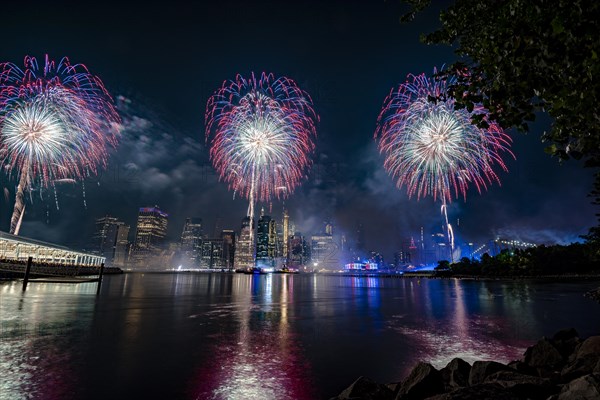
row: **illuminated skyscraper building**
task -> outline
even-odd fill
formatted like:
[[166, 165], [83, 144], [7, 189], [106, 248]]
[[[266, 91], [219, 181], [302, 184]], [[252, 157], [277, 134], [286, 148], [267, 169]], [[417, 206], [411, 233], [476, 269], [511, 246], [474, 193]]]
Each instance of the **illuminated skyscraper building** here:
[[340, 255], [340, 250], [338, 245], [334, 241], [332, 235], [322, 234], [320, 235], [313, 235], [311, 238], [311, 262], [314, 268], [318, 269], [337, 270], [341, 268]]
[[224, 265], [223, 252], [223, 239], [216, 239], [203, 239], [201, 244], [200, 259], [200, 268], [209, 269], [222, 269], [226, 266]]
[[257, 242], [256, 255], [256, 265], [260, 267], [272, 267], [275, 265], [275, 261], [277, 245], [277, 238], [275, 226], [275, 221], [270, 216], [264, 215], [264, 210], [263, 210], [258, 222], [256, 238]]
[[107, 258], [107, 262], [113, 255], [116, 242], [118, 225], [119, 222], [117, 218], [106, 215], [106, 216], [96, 219], [96, 229], [93, 237], [94, 245], [94, 251], [100, 255]]
[[102, 256], [106, 258], [107, 265], [123, 266], [126, 261], [127, 250], [128, 242], [129, 226], [120, 221], [116, 217], [107, 216], [96, 219], [96, 230], [93, 238], [95, 251]]
[[151, 257], [157, 257], [162, 251], [167, 230], [168, 214], [162, 211], [156, 206], [154, 207], [148, 207], [140, 208], [138, 214], [136, 234], [132, 255], [132, 261], [139, 263], [144, 263]]
[[202, 222], [202, 218], [187, 218], [181, 236], [181, 254], [183, 263], [188, 264], [187, 266], [193, 267], [197, 265], [199, 261], [200, 251], [203, 235]]
[[223, 252], [224, 268], [230, 269], [234, 269], [235, 246], [236, 240], [236, 233], [232, 230], [223, 230], [221, 233], [221, 238], [223, 241]]
[[123, 266], [127, 263], [128, 259], [128, 252], [129, 242], [128, 238], [130, 229], [130, 226], [123, 223], [120, 223], [117, 230], [116, 242], [113, 260], [113, 264], [116, 266]]
[[286, 259], [288, 258], [288, 254], [289, 238], [290, 234], [289, 233], [289, 217], [288, 213], [286, 209], [284, 209], [283, 212], [282, 236], [282, 256]]
[[251, 231], [252, 227], [250, 221], [250, 217], [245, 217], [242, 221], [241, 231], [235, 246], [234, 263], [234, 269], [243, 269], [252, 268], [254, 265], [254, 245], [252, 232]]
[[298, 269], [304, 268], [308, 264], [309, 260], [309, 249], [305, 240], [301, 233], [297, 232], [294, 235], [290, 236], [289, 242], [288, 265], [289, 268]]

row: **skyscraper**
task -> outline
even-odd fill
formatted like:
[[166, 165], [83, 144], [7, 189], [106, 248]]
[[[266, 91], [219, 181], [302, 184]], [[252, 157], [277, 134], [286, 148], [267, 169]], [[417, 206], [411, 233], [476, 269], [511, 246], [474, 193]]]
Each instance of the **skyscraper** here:
[[96, 225], [95, 233], [93, 237], [94, 244], [93, 245], [95, 251], [100, 255], [107, 258], [107, 261], [112, 258], [117, 238], [117, 231], [119, 222], [117, 218], [106, 215], [106, 216], [96, 219], [95, 225]]
[[289, 238], [290, 234], [289, 233], [289, 216], [287, 211], [288, 210], [284, 208], [283, 212], [282, 237], [282, 250], [283, 248], [282, 256], [286, 259], [288, 258], [288, 254]]
[[322, 234], [320, 235], [313, 235], [311, 238], [311, 261], [314, 268], [318, 269], [337, 270], [341, 267], [339, 246], [334, 241], [332, 235]]
[[223, 251], [223, 246], [224, 242], [223, 239], [216, 239], [203, 239], [201, 244], [200, 259], [200, 267], [206, 269], [220, 269], [224, 268]]
[[250, 221], [250, 217], [244, 217], [242, 221], [241, 231], [235, 246], [234, 263], [234, 269], [243, 269], [252, 268], [254, 265], [254, 247], [251, 233], [252, 225]]
[[274, 230], [273, 226], [274, 226], [273, 222], [270, 216], [264, 215], [264, 211], [263, 209], [257, 225], [256, 242], [257, 242], [256, 249], [256, 265], [260, 267], [273, 267], [273, 256], [274, 244], [271, 243], [271, 234]]
[[148, 207], [140, 208], [138, 214], [136, 234], [132, 255], [133, 261], [137, 263], [147, 262], [150, 257], [155, 257], [159, 255], [163, 249], [164, 239], [166, 235], [168, 219], [168, 214], [162, 211], [156, 206], [154, 207]]
[[96, 230], [93, 238], [94, 242], [93, 246], [96, 252], [106, 258], [106, 263], [118, 266], [123, 266], [126, 260], [128, 240], [129, 226], [120, 221], [116, 217], [106, 216], [96, 219]]
[[234, 265], [235, 247], [236, 235], [233, 230], [223, 230], [221, 233], [221, 238], [223, 241], [223, 251], [224, 267], [228, 269], [233, 269]]
[[130, 225], [120, 224], [117, 230], [115, 250], [114, 254], [113, 263], [116, 266], [124, 266], [128, 260], [127, 259], [129, 242], [128, 238], [130, 229]]
[[186, 218], [181, 237], [181, 250], [182, 262], [190, 265], [186, 265], [192, 267], [197, 265], [199, 260], [201, 242], [203, 237], [202, 220], [201, 218]]
[[298, 269], [302, 268], [306, 266], [308, 262], [308, 247], [304, 238], [298, 231], [294, 235], [290, 236], [289, 243], [288, 263], [287, 264], [289, 268]]

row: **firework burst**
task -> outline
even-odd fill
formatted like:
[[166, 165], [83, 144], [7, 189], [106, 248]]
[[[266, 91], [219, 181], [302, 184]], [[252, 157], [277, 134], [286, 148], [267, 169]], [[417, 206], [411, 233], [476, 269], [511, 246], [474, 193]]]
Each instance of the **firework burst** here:
[[11, 221], [11, 233], [18, 234], [24, 207], [23, 194], [35, 184], [45, 187], [57, 180], [68, 179], [79, 180], [96, 173], [98, 168], [106, 166], [109, 146], [116, 145], [120, 124], [120, 120], [111, 98], [99, 78], [93, 75], [81, 64], [71, 65], [68, 59], [64, 58], [57, 64], [46, 56], [44, 66], [41, 71], [35, 58], [25, 57], [25, 68], [21, 69], [13, 63], [0, 63], [0, 156], [9, 174], [15, 173], [19, 179], [14, 212]]
[[[497, 124], [487, 118], [487, 111], [481, 106], [476, 106], [472, 112], [462, 109], [455, 109], [453, 99], [447, 96], [447, 88], [455, 82], [453, 77], [443, 80], [436, 80], [422, 74], [417, 76], [409, 75], [406, 82], [390, 93], [379, 116], [375, 138], [379, 140], [378, 145], [380, 152], [385, 155], [384, 167], [395, 180], [398, 187], [406, 187], [409, 198], [415, 195], [419, 198], [429, 195], [442, 201], [442, 211], [445, 215], [449, 238], [451, 234], [451, 227], [447, 222], [446, 204], [461, 196], [465, 199], [468, 188], [473, 185], [479, 193], [494, 182], [501, 183], [493, 167], [508, 171], [500, 155], [504, 152], [514, 157], [510, 151], [511, 139]], [[472, 124], [471, 119], [480, 113], [489, 127], [481, 128]], [[432, 102], [430, 98], [437, 98], [438, 102]], [[434, 68], [434, 75], [438, 72]]]
[[233, 81], [225, 82], [222, 86], [208, 101], [206, 112], [206, 139], [210, 144], [210, 158], [221, 179], [228, 183], [230, 189], [249, 199], [248, 215], [253, 221], [255, 201], [267, 202], [274, 198], [284, 198], [290, 195], [304, 177], [311, 163], [310, 155], [314, 149], [314, 140], [316, 136], [316, 124], [318, 120], [310, 96], [296, 85], [294, 81], [285, 77], [275, 78], [273, 74], [262, 73], [258, 79], [253, 74], [247, 79], [238, 74]]

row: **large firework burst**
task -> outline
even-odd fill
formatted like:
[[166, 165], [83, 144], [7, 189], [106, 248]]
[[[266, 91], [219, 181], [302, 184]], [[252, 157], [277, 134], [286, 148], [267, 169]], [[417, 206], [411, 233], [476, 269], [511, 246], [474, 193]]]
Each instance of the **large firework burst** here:
[[291, 79], [284, 77], [275, 78], [273, 74], [262, 73], [258, 80], [253, 73], [248, 79], [237, 74], [235, 80], [226, 82], [208, 101], [206, 111], [206, 138], [210, 145], [210, 158], [221, 179], [227, 182], [232, 190], [249, 199], [248, 217], [254, 218], [254, 205], [256, 201], [269, 201], [273, 198], [288, 197], [302, 180], [311, 162], [309, 155], [314, 149], [317, 117], [310, 96]]
[[[379, 140], [379, 151], [385, 155], [384, 167], [395, 180], [398, 187], [406, 186], [409, 198], [415, 195], [419, 198], [430, 195], [442, 201], [442, 211], [447, 219], [446, 204], [461, 196], [466, 199], [467, 188], [472, 185], [481, 193], [491, 182], [501, 182], [493, 168], [497, 166], [506, 172], [507, 168], [501, 157], [501, 153], [505, 152], [514, 157], [510, 151], [511, 139], [495, 122], [488, 120], [486, 110], [481, 106], [476, 106], [472, 112], [462, 109], [455, 109], [453, 99], [447, 96], [447, 88], [455, 82], [453, 77], [443, 80], [438, 80], [423, 75], [409, 75], [406, 82], [392, 91], [385, 101], [379, 117], [375, 138]], [[477, 114], [482, 114], [488, 128], [481, 128], [472, 124], [470, 119]], [[450, 238], [451, 234], [451, 226], [447, 224]], [[432, 98], [437, 98], [438, 102], [431, 102]], [[434, 76], [438, 72], [434, 68]]]
[[0, 157], [9, 173], [15, 173], [19, 180], [14, 211], [11, 221], [11, 233], [18, 234], [24, 207], [23, 194], [35, 184], [45, 187], [55, 181], [67, 179], [81, 179], [97, 172], [98, 168], [106, 165], [108, 146], [116, 144], [120, 120], [111, 98], [99, 78], [93, 75], [81, 64], [71, 65], [68, 59], [64, 58], [57, 64], [46, 56], [44, 66], [41, 71], [35, 58], [27, 56], [24, 61], [25, 68], [21, 69], [13, 63], [0, 63]]

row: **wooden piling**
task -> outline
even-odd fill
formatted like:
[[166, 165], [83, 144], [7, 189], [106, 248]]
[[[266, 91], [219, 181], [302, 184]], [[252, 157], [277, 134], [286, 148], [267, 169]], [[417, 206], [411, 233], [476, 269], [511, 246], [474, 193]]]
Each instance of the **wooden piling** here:
[[28, 259], [24, 277], [22, 291], [25, 292], [26, 290], [29, 279], [30, 272], [31, 270], [33, 257], [30, 256]]
[[104, 270], [104, 268], [105, 266], [103, 262], [100, 267], [100, 270], [98, 278], [97, 291], [97, 295], [99, 295], [100, 294], [101, 286]]

